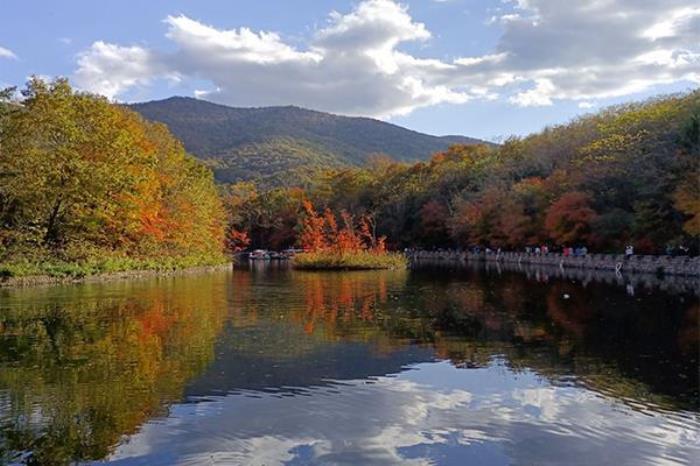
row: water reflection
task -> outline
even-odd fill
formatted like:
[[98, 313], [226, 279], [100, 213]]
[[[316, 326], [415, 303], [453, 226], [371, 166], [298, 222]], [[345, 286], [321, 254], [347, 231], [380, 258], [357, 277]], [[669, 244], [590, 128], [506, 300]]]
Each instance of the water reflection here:
[[686, 463], [700, 453], [698, 383], [698, 300], [692, 292], [665, 293], [638, 286], [633, 296], [617, 285], [550, 278], [545, 281], [502, 270], [495, 273], [436, 268], [394, 272], [314, 273], [266, 267], [208, 275], [126, 284], [2, 291], [0, 313], [0, 417], [3, 427], [0, 450], [6, 461], [46, 464], [108, 459], [118, 464], [545, 464], [631, 464]]
[[573, 388], [550, 386], [530, 370], [514, 373], [495, 360], [488, 367], [467, 371], [459, 370], [447, 363], [419, 364], [395, 377], [380, 376], [370, 382], [354, 380], [331, 386], [309, 388], [293, 397], [258, 392], [220, 397], [203, 403], [180, 405], [165, 424], [149, 424], [128, 444], [119, 449], [114, 459], [117, 463], [164, 464], [179, 461], [183, 464], [394, 464], [633, 464], [658, 463], [664, 460], [686, 464], [698, 453], [697, 423], [679, 416], [649, 416], [617, 406], [614, 400]]
[[2, 433], [0, 444], [0, 464], [16, 461], [44, 465], [99, 459], [107, 455], [124, 435], [132, 434], [148, 419], [167, 414], [167, 404], [181, 399], [184, 384], [209, 364], [213, 357], [213, 343], [223, 324], [226, 308], [222, 295], [225, 277], [217, 281], [196, 279], [186, 281], [46, 288], [28, 290], [2, 291], [0, 316], [0, 418]]

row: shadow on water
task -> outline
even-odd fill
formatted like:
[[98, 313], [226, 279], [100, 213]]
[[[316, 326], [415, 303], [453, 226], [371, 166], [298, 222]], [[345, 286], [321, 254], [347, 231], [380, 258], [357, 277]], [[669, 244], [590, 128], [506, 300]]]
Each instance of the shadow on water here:
[[284, 265], [252, 265], [228, 272], [134, 282], [0, 291], [0, 463], [60, 464], [108, 459], [120, 464], [200, 464], [215, 459], [225, 464], [394, 463], [427, 460], [442, 464], [478, 461], [483, 464], [509, 464], [515, 461], [570, 463], [578, 449], [600, 448], [602, 456], [589, 457], [585, 464], [604, 459], [681, 462], [697, 451], [699, 316], [698, 296], [684, 285], [663, 291], [643, 283], [630, 292], [627, 283], [515, 271], [425, 266], [411, 271], [331, 273], [290, 271]]

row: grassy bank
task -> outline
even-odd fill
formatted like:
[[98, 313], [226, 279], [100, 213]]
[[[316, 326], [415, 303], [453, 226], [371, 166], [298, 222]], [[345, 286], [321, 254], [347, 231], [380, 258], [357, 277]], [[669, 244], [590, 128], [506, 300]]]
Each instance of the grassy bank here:
[[0, 282], [17, 278], [40, 277], [47, 277], [61, 279], [80, 279], [86, 277], [122, 272], [137, 271], [171, 271], [189, 268], [211, 266], [225, 263], [230, 260], [223, 255], [203, 256], [187, 256], [136, 258], [125, 256], [114, 256], [104, 255], [73, 261], [64, 260], [53, 258], [14, 258], [0, 263]]
[[407, 259], [402, 254], [396, 253], [387, 253], [379, 254], [368, 251], [360, 251], [358, 252], [343, 254], [335, 252], [318, 252], [298, 254], [294, 259], [293, 264], [294, 268], [309, 270], [361, 270], [384, 269], [402, 269], [407, 267]]

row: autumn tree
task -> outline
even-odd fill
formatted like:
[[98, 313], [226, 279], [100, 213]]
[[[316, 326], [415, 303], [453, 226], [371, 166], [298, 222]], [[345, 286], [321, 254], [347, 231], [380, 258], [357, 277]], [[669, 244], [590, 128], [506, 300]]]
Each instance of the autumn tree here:
[[243, 231], [239, 231], [232, 227], [229, 231], [227, 240], [227, 246], [228, 250], [234, 253], [240, 252], [245, 250], [249, 246], [251, 242], [247, 232]]
[[299, 243], [303, 249], [311, 251], [321, 251], [327, 248], [326, 236], [324, 229], [326, 223], [324, 218], [317, 213], [312, 203], [308, 200], [303, 200], [303, 217], [301, 223], [301, 230], [299, 238]]
[[449, 231], [447, 223], [450, 215], [448, 208], [443, 204], [436, 200], [430, 200], [423, 205], [420, 210], [420, 228], [419, 233], [424, 244], [446, 244], [449, 240]]
[[700, 237], [700, 180], [691, 178], [676, 189], [674, 195], [675, 207], [687, 217], [683, 225], [684, 231], [691, 236]]
[[74, 91], [64, 78], [48, 83], [33, 77], [23, 92], [17, 108], [2, 119], [0, 133], [0, 237], [5, 254], [21, 251], [46, 251], [52, 255], [74, 260], [108, 251], [139, 256], [173, 256], [212, 257], [220, 255], [223, 247], [224, 221], [222, 208], [210, 171], [186, 154], [182, 146], [163, 125], [146, 122], [138, 114], [94, 95]]
[[340, 215], [343, 223], [342, 227], [338, 232], [336, 239], [335, 246], [336, 251], [342, 254], [356, 252], [368, 248], [368, 245], [364, 244], [361, 239], [356, 230], [353, 217], [346, 211], [341, 211]]
[[502, 203], [499, 225], [505, 239], [506, 244], [510, 247], [516, 248], [526, 244], [539, 244], [544, 238], [543, 231], [544, 213], [549, 195], [543, 179], [536, 177], [530, 177], [515, 183]]
[[280, 249], [293, 246], [297, 240], [299, 219], [303, 210], [302, 201], [305, 197], [304, 191], [299, 188], [277, 188], [266, 190], [260, 190], [253, 182], [239, 182], [221, 188], [223, 198], [228, 220], [228, 228], [246, 232], [250, 238], [252, 247], [258, 247]]
[[386, 253], [385, 237], [376, 237], [373, 231], [374, 222], [371, 216], [363, 215], [357, 220], [347, 210], [340, 210], [340, 222], [333, 211], [328, 208], [324, 210], [323, 215], [318, 214], [311, 201], [307, 199], [302, 202], [304, 211], [300, 227], [299, 244], [306, 250], [312, 252], [330, 251], [339, 255], [350, 254], [362, 251], [370, 251], [376, 253]]
[[565, 194], [550, 206], [546, 213], [545, 224], [546, 231], [553, 240], [560, 244], [569, 244], [577, 242], [586, 242], [591, 240], [591, 227], [597, 216], [596, 212], [590, 207], [590, 197], [587, 193], [573, 191]]

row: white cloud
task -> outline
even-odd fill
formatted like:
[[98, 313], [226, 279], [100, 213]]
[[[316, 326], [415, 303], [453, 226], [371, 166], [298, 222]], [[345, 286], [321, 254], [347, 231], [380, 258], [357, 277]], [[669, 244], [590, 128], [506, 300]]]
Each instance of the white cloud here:
[[[586, 464], [674, 464], [685, 464], [700, 452], [697, 420], [679, 413], [655, 412], [631, 407], [610, 396], [580, 387], [555, 386], [545, 382], [529, 370], [515, 372], [504, 366], [491, 365], [488, 369], [458, 369], [445, 362], [420, 364], [393, 376], [372, 378], [372, 383], [362, 380], [343, 380], [329, 386], [298, 387], [305, 395], [287, 396], [283, 387], [276, 394], [269, 391], [235, 391], [223, 397], [205, 396], [204, 400], [171, 406], [169, 416], [147, 423], [115, 449], [110, 461], [153, 464], [166, 453], [171, 464], [256, 464], [279, 465], [292, 463], [319, 464], [425, 465], [460, 459], [463, 464], [479, 464], [492, 457], [502, 463], [525, 464], [581, 464], [584, 451]], [[474, 444], [483, 448], [471, 449]]]
[[688, 8], [681, 7], [681, 8], [674, 10], [668, 12], [665, 18], [653, 24], [642, 33], [653, 41], [665, 38], [671, 38], [675, 36], [691, 23], [694, 22], [697, 26], [700, 19], [700, 7]]
[[503, 29], [495, 48], [485, 55], [445, 60], [413, 56], [401, 50], [406, 43], [431, 41], [432, 35], [425, 25], [412, 18], [407, 8], [392, 0], [364, 0], [348, 13], [331, 12], [327, 23], [313, 33], [304, 47], [290, 45], [280, 34], [241, 27], [228, 30], [210, 26], [183, 15], [166, 18], [167, 36], [175, 46], [175, 52], [164, 52], [134, 45], [126, 46], [97, 42], [80, 55], [75, 76], [78, 86], [116, 98], [131, 88], [150, 84], [155, 78], [188, 79], [209, 82], [215, 91], [197, 94], [225, 104], [247, 106], [294, 104], [338, 113], [386, 116], [408, 113], [417, 108], [444, 103], [463, 103], [473, 99], [504, 99], [521, 106], [551, 105], [560, 99], [586, 101], [627, 95], [659, 85], [684, 81], [700, 83], [700, 10], [692, 0], [612, 0], [575, 3], [556, 0], [521, 0], [506, 2], [491, 26]]
[[148, 84], [154, 78], [165, 72], [167, 68], [161, 64], [156, 54], [140, 46], [125, 47], [99, 41], [92, 44], [90, 48], [80, 54], [78, 58], [78, 68], [75, 74], [75, 78], [80, 87], [113, 98], [131, 87]]
[[269, 32], [256, 33], [247, 28], [220, 31], [212, 27], [204, 25], [185, 16], [181, 15], [176, 17], [170, 16], [164, 22], [170, 26], [166, 36], [180, 46], [180, 55], [186, 55], [190, 59], [196, 59], [199, 53], [214, 55], [213, 61], [251, 63], [264, 65], [291, 62], [302, 62], [311, 63], [319, 61], [322, 57], [312, 52], [299, 52], [282, 42], [278, 34]]
[[520, 91], [510, 100], [520, 105], [542, 105], [557, 99], [582, 100], [621, 96], [648, 89], [655, 85], [684, 81], [700, 83], [700, 11], [692, 0], [670, 0], [663, 2], [648, 0], [613, 0], [590, 2], [562, 2], [554, 0], [520, 0], [516, 9], [531, 16], [506, 22], [497, 49], [507, 53], [507, 59], [500, 63], [501, 68], [535, 84], [535, 89]]
[[17, 56], [9, 49], [0, 46], [0, 58], [17, 59]]
[[555, 91], [555, 87], [551, 80], [542, 78], [535, 81], [536, 85], [534, 88], [521, 92], [510, 98], [511, 102], [520, 106], [548, 106], [552, 105], [552, 101], [550, 95]]
[[[203, 99], [208, 98], [206, 97], [213, 92], [211, 90], [197, 89], [196, 89], [193, 92], [194, 97], [199, 99]], [[220, 92], [220, 89], [217, 89], [216, 92]]]

